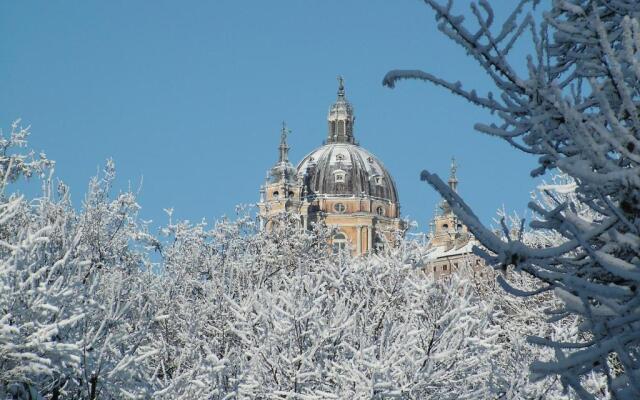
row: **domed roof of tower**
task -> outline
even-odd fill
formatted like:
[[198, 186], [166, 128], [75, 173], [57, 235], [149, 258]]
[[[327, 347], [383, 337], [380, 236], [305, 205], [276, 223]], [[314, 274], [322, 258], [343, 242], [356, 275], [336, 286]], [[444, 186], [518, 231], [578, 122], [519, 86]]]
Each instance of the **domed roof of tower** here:
[[358, 145], [347, 143], [330, 143], [316, 149], [303, 158], [297, 168], [298, 174], [304, 174], [308, 194], [319, 196], [325, 195], [332, 196], [367, 196], [398, 203], [398, 196], [395, 184], [392, 177], [382, 163], [372, 154]]
[[328, 122], [328, 133], [327, 144], [316, 149], [303, 158], [297, 168], [298, 176], [304, 176], [308, 194], [319, 196], [323, 195], [334, 196], [367, 196], [397, 203], [398, 199], [397, 191], [392, 177], [382, 163], [372, 154], [358, 145], [355, 141], [353, 127], [355, 119], [352, 106], [346, 99], [343, 79], [339, 77], [339, 83], [337, 100], [331, 107], [327, 118]]

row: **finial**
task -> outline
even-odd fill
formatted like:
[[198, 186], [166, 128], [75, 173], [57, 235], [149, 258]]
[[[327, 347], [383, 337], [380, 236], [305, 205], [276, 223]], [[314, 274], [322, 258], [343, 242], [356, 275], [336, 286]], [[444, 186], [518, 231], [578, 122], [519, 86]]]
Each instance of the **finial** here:
[[455, 191], [457, 191], [457, 184], [458, 182], [456, 174], [457, 172], [457, 166], [456, 162], [455, 157], [452, 157], [452, 160], [450, 168], [450, 176], [448, 181], [450, 188], [454, 190]]
[[451, 178], [456, 178], [457, 166], [456, 162], [455, 157], [452, 157], [451, 168]]
[[339, 85], [338, 90], [338, 96], [339, 96], [343, 97], [345, 94], [344, 81], [343, 77], [339, 75], [337, 78], [338, 80]]
[[292, 132], [288, 129], [285, 121], [282, 121], [281, 136], [281, 142], [282, 144], [286, 143], [286, 140], [289, 133], [291, 133]]
[[287, 135], [292, 131], [288, 129], [285, 122], [283, 120], [282, 124], [281, 135], [281, 139], [279, 147], [279, 162], [288, 162], [288, 153], [289, 147], [287, 143]]

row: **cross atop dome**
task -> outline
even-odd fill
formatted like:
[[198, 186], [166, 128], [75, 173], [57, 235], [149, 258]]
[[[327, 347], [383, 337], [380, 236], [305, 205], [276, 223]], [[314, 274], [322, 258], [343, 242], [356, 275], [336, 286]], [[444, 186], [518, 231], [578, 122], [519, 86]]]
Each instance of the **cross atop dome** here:
[[329, 113], [327, 118], [328, 122], [328, 132], [327, 143], [346, 143], [355, 144], [353, 133], [353, 127], [355, 119], [352, 105], [347, 101], [345, 93], [344, 80], [342, 76], [338, 76], [338, 85], [337, 100], [330, 108]]

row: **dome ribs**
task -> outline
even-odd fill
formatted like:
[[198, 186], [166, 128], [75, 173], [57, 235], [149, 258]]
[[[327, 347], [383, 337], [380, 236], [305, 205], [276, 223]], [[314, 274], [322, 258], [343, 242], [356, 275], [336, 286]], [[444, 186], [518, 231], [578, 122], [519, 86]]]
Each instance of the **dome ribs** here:
[[[375, 199], [395, 203], [399, 201], [394, 181], [390, 174], [378, 159], [360, 146], [347, 143], [330, 143], [316, 149], [303, 158], [297, 168], [298, 173], [303, 173], [307, 175], [308, 191], [315, 197], [323, 196], [327, 197], [336, 196], [371, 197]], [[343, 170], [346, 174], [343, 182], [336, 182], [335, 172], [339, 170]], [[382, 179], [381, 183], [376, 183], [374, 177], [379, 175]], [[337, 159], [340, 154], [345, 156], [343, 160]]]

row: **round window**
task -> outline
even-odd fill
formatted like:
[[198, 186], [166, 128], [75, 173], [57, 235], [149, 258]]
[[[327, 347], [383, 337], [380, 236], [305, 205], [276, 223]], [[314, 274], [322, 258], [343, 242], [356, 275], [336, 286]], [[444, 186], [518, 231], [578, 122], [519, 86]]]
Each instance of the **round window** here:
[[346, 206], [342, 203], [336, 203], [334, 206], [334, 210], [339, 213], [344, 213], [346, 210]]

